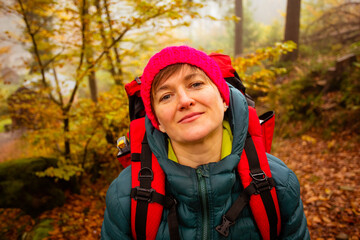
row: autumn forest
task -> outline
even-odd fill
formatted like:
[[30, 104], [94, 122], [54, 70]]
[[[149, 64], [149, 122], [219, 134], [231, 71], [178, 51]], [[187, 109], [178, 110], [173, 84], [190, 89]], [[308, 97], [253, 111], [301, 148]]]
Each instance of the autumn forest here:
[[[164, 47], [174, 45], [188, 45], [210, 54], [216, 52], [230, 55], [233, 66], [254, 102], [258, 115], [271, 110], [275, 111], [276, 121], [271, 153], [281, 159], [296, 174], [301, 186], [301, 195], [311, 239], [320, 240], [360, 240], [360, 103], [360, 0], [279, 0], [273, 1], [227, 0], [46, 0], [0, 0], [0, 235], [0, 239], [99, 239], [104, 215], [106, 192], [110, 184], [125, 167], [117, 159], [117, 139], [128, 134], [130, 121], [128, 97], [124, 86], [141, 75], [149, 58]], [[267, 14], [271, 15], [267, 23], [260, 21]]]

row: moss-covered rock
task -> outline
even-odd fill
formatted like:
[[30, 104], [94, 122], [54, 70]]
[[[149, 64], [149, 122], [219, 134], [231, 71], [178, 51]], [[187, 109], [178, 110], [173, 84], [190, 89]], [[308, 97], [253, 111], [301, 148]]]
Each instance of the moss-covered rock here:
[[30, 232], [26, 232], [22, 235], [21, 239], [26, 240], [40, 240], [44, 239], [49, 236], [49, 232], [53, 230], [52, 221], [54, 220], [50, 219], [44, 219], [36, 225], [34, 227]]
[[5, 162], [0, 164], [0, 208], [19, 208], [23, 210], [28, 214], [35, 216], [44, 211], [54, 208], [54, 207], [63, 205], [65, 200], [64, 189], [73, 188], [75, 182], [55, 181], [54, 179], [46, 177], [40, 178], [34, 174], [38, 171], [42, 171], [52, 166], [57, 167], [57, 159], [45, 158], [30, 158], [28, 159], [21, 159]]

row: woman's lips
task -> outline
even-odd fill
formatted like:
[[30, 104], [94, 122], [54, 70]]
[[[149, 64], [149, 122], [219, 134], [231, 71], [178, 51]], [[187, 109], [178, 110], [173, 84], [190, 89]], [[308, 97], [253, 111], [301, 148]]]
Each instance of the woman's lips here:
[[203, 113], [204, 112], [193, 112], [195, 113], [191, 113], [182, 118], [178, 123], [188, 123], [193, 121], [199, 118]]

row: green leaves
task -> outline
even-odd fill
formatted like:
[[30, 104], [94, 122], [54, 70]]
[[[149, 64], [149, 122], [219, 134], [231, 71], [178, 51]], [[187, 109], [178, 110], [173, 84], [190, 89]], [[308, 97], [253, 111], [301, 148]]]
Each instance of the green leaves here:
[[49, 177], [57, 179], [62, 179], [68, 181], [69, 181], [71, 177], [79, 175], [80, 173], [84, 171], [80, 166], [70, 165], [63, 164], [59, 163], [57, 168], [55, 167], [50, 167], [43, 171], [36, 172], [36, 175], [39, 177]]

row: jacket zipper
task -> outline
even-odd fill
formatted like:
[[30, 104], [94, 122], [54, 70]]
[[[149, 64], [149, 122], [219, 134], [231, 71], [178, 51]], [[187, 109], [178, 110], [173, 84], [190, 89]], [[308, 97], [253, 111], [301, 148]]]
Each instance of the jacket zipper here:
[[199, 193], [201, 202], [202, 220], [202, 238], [203, 240], [207, 240], [209, 236], [209, 217], [208, 200], [206, 184], [206, 182], [205, 178], [201, 169], [196, 169], [197, 176], [198, 180]]

